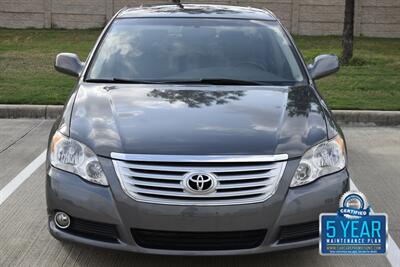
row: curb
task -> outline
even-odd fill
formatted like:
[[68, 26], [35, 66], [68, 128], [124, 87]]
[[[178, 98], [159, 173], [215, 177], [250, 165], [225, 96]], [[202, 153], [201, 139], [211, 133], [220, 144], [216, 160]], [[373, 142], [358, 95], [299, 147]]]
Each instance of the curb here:
[[342, 125], [351, 125], [358, 126], [356, 125], [365, 126], [400, 126], [400, 111], [367, 111], [361, 110], [363, 111], [347, 110], [332, 110], [333, 114], [337, 122]]
[[[337, 122], [342, 125], [365, 126], [400, 126], [400, 111], [368, 111], [346, 110], [334, 110], [333, 113]], [[0, 105], [0, 118], [13, 119], [23, 118], [38, 119], [56, 119], [62, 114], [63, 106], [59, 105]]]
[[4, 105], [0, 105], [0, 118], [13, 119], [23, 118], [38, 119], [57, 119], [61, 115], [63, 110], [63, 106], [59, 105]]

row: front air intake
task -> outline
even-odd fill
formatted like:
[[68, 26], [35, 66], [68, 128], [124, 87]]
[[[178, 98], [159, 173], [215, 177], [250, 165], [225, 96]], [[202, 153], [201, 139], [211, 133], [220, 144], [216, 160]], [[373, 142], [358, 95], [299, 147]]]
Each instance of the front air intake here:
[[161, 231], [138, 229], [131, 229], [132, 235], [135, 241], [139, 246], [152, 249], [173, 250], [198, 251], [232, 250], [249, 249], [255, 248], [261, 245], [265, 238], [267, 230], [236, 231], [230, 232], [183, 232]]
[[71, 219], [71, 223], [69, 227], [63, 231], [86, 238], [106, 242], [110, 242], [114, 243], [117, 242], [118, 236], [118, 232], [115, 225], [85, 220], [73, 217]]
[[302, 241], [310, 239], [318, 238], [319, 236], [319, 223], [318, 221], [315, 221], [311, 222], [305, 223], [283, 226], [281, 228], [279, 240], [279, 243], [285, 243]]

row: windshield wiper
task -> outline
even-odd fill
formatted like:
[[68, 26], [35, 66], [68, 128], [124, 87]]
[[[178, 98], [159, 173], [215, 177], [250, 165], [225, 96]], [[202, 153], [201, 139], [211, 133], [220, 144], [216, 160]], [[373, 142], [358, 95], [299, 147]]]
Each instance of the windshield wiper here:
[[111, 79], [87, 79], [86, 82], [99, 83], [113, 83], [136, 84], [201, 84], [224, 85], [264, 85], [264, 83], [262, 82], [244, 80], [228, 79], [223, 78], [217, 79], [210, 79], [188, 80], [140, 80], [117, 78]]
[[162, 82], [153, 81], [149, 80], [135, 80], [116, 78], [112, 78], [114, 79], [87, 79], [86, 82], [95, 83], [115, 83], [134, 84], [157, 84]]
[[254, 81], [244, 80], [226, 79], [222, 78], [220, 79], [212, 79], [190, 80], [186, 80], [168, 81], [164, 82], [166, 83], [187, 84], [204, 84], [225, 85], [255, 85], [276, 86], [291, 86], [304, 85], [304, 82], [288, 81]]
[[255, 81], [242, 80], [228, 79], [220, 78], [222, 79], [209, 79], [191, 80], [187, 80], [165, 81], [165, 83], [180, 84], [203, 84], [222, 85], [259, 85], [263, 84]]

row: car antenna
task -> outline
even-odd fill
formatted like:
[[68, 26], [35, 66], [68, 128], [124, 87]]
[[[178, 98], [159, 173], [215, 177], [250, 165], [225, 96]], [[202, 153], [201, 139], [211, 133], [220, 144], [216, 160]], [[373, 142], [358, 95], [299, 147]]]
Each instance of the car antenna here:
[[182, 4], [180, 0], [172, 0], [173, 4], [174, 3], [182, 9], [184, 9], [184, 5]]

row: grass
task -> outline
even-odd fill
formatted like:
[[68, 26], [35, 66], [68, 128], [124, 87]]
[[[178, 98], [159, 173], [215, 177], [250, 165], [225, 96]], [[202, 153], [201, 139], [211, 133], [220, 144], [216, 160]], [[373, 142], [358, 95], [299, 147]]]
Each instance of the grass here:
[[[60, 52], [74, 52], [79, 54], [81, 59], [85, 59], [99, 34], [100, 30], [16, 30], [0, 29], [0, 103], [27, 104], [63, 104], [74, 84], [75, 79], [58, 73], [53, 70], [53, 61], [56, 54]], [[343, 66], [338, 74], [319, 80], [318, 86], [331, 108], [338, 109], [400, 110], [400, 39], [385, 39], [360, 37], [355, 40], [354, 58], [348, 66]], [[295, 39], [307, 62], [311, 63], [315, 56], [325, 53], [334, 53], [340, 55], [341, 49], [341, 42], [340, 37], [312, 37], [296, 36]]]
[[17, 30], [0, 29], [0, 103], [27, 104], [63, 104], [67, 98], [75, 82], [74, 78], [56, 72], [53, 68], [54, 59], [57, 53], [67, 51], [77, 53], [82, 60], [86, 58], [96, 39], [100, 32], [100, 30]]
[[[342, 66], [339, 72], [332, 76], [317, 81], [318, 87], [324, 96], [331, 108], [338, 109], [355, 109], [378, 110], [400, 110], [400, 39], [363, 38], [356, 38], [355, 43], [354, 57], [347, 66]], [[318, 55], [324, 53], [333, 53], [339, 55], [341, 54], [341, 41], [340, 37], [299, 37], [298, 35], [295, 39], [307, 62], [311, 63], [313, 58]]]

